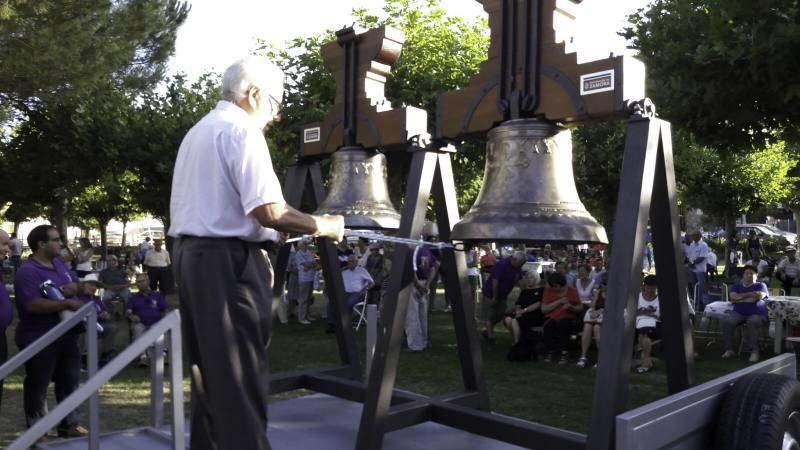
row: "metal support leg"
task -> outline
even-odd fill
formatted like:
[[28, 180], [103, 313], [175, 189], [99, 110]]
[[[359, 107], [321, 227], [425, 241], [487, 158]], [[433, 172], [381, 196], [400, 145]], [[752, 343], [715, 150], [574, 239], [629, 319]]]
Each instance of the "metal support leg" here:
[[[446, 294], [452, 301], [452, 316], [465, 391], [478, 393], [478, 408], [485, 411], [490, 411], [488, 392], [483, 374], [482, 359], [475, 320], [475, 305], [474, 292], [468, 280], [465, 253], [460, 251], [456, 253], [452, 247], [442, 249], [442, 267], [445, 273], [445, 284]], [[437, 221], [441, 239], [445, 241], [449, 241], [452, 228], [459, 219], [450, 153], [443, 153], [438, 156], [438, 163], [433, 184], [433, 192]]]
[[[652, 212], [652, 223], [657, 266], [662, 268], [659, 272], [659, 295], [667, 345], [669, 390], [685, 389], [689, 384], [691, 342], [682, 272], [678, 266], [678, 229], [671, 147], [668, 137], [659, 151], [660, 135], [670, 130], [660, 119], [640, 118], [629, 121], [613, 234], [614, 246], [612, 253], [603, 328], [588, 440], [588, 449], [605, 450], [613, 447], [615, 416], [625, 411], [626, 405], [636, 309], [641, 276], [640, 272], [648, 214]], [[627, 317], [623, 318], [623, 310], [627, 307]]]
[[[411, 269], [410, 259], [411, 252], [408, 246], [397, 246], [392, 260], [393, 274], [389, 279], [388, 291], [381, 308], [381, 320], [377, 347], [373, 358], [356, 445], [356, 450], [375, 450], [381, 448], [385, 431], [384, 425], [388, 416], [392, 395], [392, 391], [395, 385], [400, 348], [404, 333], [406, 312], [411, 289], [407, 276]], [[398, 236], [403, 237], [417, 237], [421, 234], [426, 209], [437, 161], [437, 154], [417, 151], [413, 156]]]

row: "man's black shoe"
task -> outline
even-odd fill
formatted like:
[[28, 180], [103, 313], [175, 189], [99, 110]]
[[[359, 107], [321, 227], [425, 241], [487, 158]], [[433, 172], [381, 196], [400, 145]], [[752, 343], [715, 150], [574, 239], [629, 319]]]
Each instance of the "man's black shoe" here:
[[59, 438], [72, 438], [83, 437], [88, 435], [88, 430], [80, 425], [76, 424], [66, 429], [59, 429], [57, 433]]
[[329, 325], [325, 330], [325, 333], [328, 334], [335, 334], [336, 332], [336, 330], [334, 326], [333, 325]]

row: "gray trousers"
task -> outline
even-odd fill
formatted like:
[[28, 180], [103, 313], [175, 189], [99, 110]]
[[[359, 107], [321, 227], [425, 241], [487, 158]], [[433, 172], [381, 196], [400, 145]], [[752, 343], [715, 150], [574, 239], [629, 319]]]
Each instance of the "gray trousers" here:
[[189, 360], [192, 382], [191, 450], [208, 450], [271, 449], [266, 436], [269, 382], [268, 377], [267, 348], [271, 330], [271, 270], [258, 245], [235, 239], [185, 237], [176, 239], [173, 254], [179, 290], [183, 334]]
[[412, 285], [409, 290], [411, 290], [405, 322], [405, 329], [408, 348], [413, 351], [421, 351], [427, 349], [428, 337], [428, 298], [427, 294], [422, 294]]
[[725, 350], [734, 350], [734, 335], [735, 329], [739, 324], [744, 323], [745, 329], [743, 330], [745, 342], [745, 349], [751, 351], [758, 351], [758, 339], [761, 328], [767, 321], [763, 316], [755, 315], [745, 316], [734, 311], [730, 311], [723, 323], [724, 342]]

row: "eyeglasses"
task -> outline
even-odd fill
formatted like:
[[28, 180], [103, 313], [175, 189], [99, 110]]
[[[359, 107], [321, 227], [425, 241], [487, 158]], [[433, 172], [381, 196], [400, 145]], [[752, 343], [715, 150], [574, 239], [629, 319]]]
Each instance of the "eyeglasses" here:
[[280, 115], [282, 111], [282, 102], [276, 99], [273, 95], [269, 94], [268, 95], [268, 100], [270, 101], [274, 114], [276, 117], [280, 116]]
[[47, 240], [50, 242], [60, 242], [63, 240], [60, 237], [58, 238], [51, 238]]

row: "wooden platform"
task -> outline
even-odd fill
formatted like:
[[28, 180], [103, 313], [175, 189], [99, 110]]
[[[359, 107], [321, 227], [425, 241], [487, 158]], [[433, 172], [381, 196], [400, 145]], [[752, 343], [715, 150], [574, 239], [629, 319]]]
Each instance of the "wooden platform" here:
[[[271, 403], [269, 409], [268, 435], [273, 448], [277, 450], [345, 450], [354, 448], [362, 408], [361, 404], [321, 394], [315, 394], [299, 398]], [[418, 450], [517, 450], [523, 448], [433, 423], [425, 423], [387, 434], [383, 445], [383, 450], [406, 450], [412, 448]], [[166, 450], [170, 448], [169, 426], [158, 430], [142, 428], [102, 434], [100, 446], [101, 450]], [[44, 443], [39, 448], [46, 450], [83, 450], [87, 448], [86, 439], [71, 439]]]

